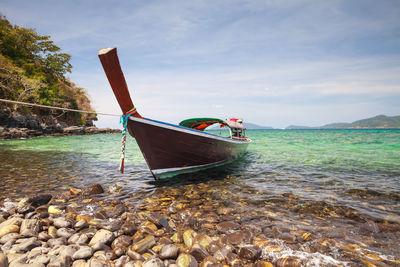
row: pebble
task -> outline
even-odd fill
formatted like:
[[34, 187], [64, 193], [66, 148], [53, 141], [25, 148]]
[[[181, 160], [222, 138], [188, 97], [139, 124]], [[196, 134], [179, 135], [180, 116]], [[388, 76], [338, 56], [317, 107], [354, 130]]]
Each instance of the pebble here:
[[73, 229], [69, 228], [61, 228], [57, 229], [57, 233], [56, 231], [57, 236], [61, 237], [65, 237], [67, 239], [71, 237], [75, 232]]
[[55, 218], [53, 222], [53, 225], [58, 228], [70, 228], [72, 225], [72, 223], [64, 217], [57, 217], [59, 218]]
[[192, 255], [184, 253], [181, 253], [178, 257], [176, 261], [176, 264], [180, 267], [196, 267], [198, 266], [198, 262], [197, 261]]
[[20, 227], [18, 225], [10, 224], [11, 225], [6, 225], [1, 228], [0, 229], [0, 238], [10, 233], [19, 233]]
[[163, 259], [176, 259], [178, 255], [180, 249], [177, 245], [173, 244], [168, 244], [163, 246], [160, 252], [160, 258]]
[[88, 246], [92, 246], [97, 243], [106, 244], [110, 243], [112, 242], [114, 238], [114, 234], [111, 231], [103, 229], [99, 229], [101, 230], [98, 230], [90, 241]]
[[6, 255], [0, 252], [0, 266], [3, 267], [8, 267], [8, 259]]
[[158, 258], [153, 258], [155, 259], [150, 259], [144, 262], [142, 266], [143, 267], [165, 267], [164, 263]]
[[136, 243], [131, 246], [131, 249], [136, 252], [141, 253], [154, 246], [156, 242], [154, 236], [150, 235]]
[[75, 260], [81, 259], [85, 259], [90, 258], [93, 254], [93, 249], [91, 247], [87, 246], [82, 246], [73, 254], [72, 258]]

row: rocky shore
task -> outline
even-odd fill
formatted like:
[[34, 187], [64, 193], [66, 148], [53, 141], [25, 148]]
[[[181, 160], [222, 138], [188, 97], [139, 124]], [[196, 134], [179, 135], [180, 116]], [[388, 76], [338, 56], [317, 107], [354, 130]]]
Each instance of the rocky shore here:
[[98, 128], [92, 125], [82, 126], [72, 126], [58, 120], [53, 116], [45, 116], [39, 117], [38, 115], [32, 114], [22, 115], [16, 112], [12, 112], [7, 109], [0, 109], [0, 140], [9, 139], [14, 139], [29, 138], [43, 136], [53, 136], [76, 135], [92, 134], [113, 133], [120, 133], [121, 131], [117, 129], [103, 128]]
[[[123, 198], [117, 193], [109, 199], [109, 195], [122, 189], [112, 185], [106, 193], [100, 184], [96, 184], [85, 188], [72, 188], [57, 195], [39, 195], [16, 200], [6, 199], [0, 202], [0, 267], [35, 266], [67, 266], [111, 266], [160, 267], [253, 266], [262, 267], [279, 266], [394, 266], [396, 259], [386, 259], [365, 249], [361, 245], [334, 239], [335, 234], [328, 231], [324, 237], [318, 232], [297, 231], [287, 224], [289, 230], [274, 225], [275, 214], [271, 212], [264, 214], [254, 213], [243, 205], [233, 209], [212, 201], [212, 189], [203, 184], [206, 196], [190, 189], [191, 185], [186, 186], [184, 190], [169, 188], [168, 195], [147, 194], [141, 193]], [[371, 222], [366, 228], [369, 233], [383, 231], [384, 227]], [[386, 224], [386, 231], [391, 231]]]

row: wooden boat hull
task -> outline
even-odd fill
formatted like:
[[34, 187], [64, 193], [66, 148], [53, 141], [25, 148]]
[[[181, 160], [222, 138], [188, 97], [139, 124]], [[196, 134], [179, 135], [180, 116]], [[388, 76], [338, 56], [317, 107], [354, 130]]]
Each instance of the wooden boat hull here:
[[130, 117], [127, 124], [129, 133], [135, 138], [142, 153], [153, 175], [156, 179], [160, 179], [172, 176], [181, 173], [188, 172], [225, 163], [234, 159], [246, 151], [250, 141], [246, 140], [234, 140], [230, 138], [223, 137], [188, 128], [144, 118]]

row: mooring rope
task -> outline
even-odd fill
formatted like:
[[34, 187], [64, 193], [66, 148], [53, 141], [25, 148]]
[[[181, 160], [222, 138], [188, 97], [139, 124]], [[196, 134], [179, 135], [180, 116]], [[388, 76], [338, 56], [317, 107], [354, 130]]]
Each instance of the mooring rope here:
[[125, 115], [121, 116], [120, 122], [123, 126], [122, 135], [122, 141], [120, 159], [120, 172], [123, 173], [124, 171], [124, 161], [125, 157], [126, 141], [127, 124], [128, 120], [129, 117], [137, 112], [136, 108], [134, 106], [132, 109], [125, 113]]
[[29, 106], [45, 108], [52, 109], [67, 111], [78, 112], [84, 113], [101, 115], [110, 116], [115, 116], [120, 117], [120, 115], [113, 114], [101, 113], [93, 111], [88, 111], [73, 109], [59, 107], [43, 105], [39, 104], [16, 101], [4, 99], [0, 99], [0, 102], [10, 103], [14, 104], [25, 105]]

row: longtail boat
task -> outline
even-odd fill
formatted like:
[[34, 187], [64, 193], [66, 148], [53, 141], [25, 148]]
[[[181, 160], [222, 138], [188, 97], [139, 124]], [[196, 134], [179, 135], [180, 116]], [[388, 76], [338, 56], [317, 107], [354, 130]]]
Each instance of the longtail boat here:
[[[97, 52], [112, 89], [126, 120], [126, 126], [130, 135], [134, 137], [143, 155], [152, 174], [156, 180], [176, 175], [182, 173], [192, 172], [202, 169], [224, 164], [233, 160], [245, 152], [251, 140], [245, 136], [246, 129], [242, 123], [241, 119], [233, 118], [225, 120], [214, 118], [194, 118], [185, 120], [176, 125], [147, 118], [142, 117], [138, 112], [132, 102], [122, 70], [119, 61], [116, 48], [104, 48]], [[212, 124], [218, 124], [222, 127], [228, 127], [230, 133], [228, 137], [224, 137], [203, 131]]]

